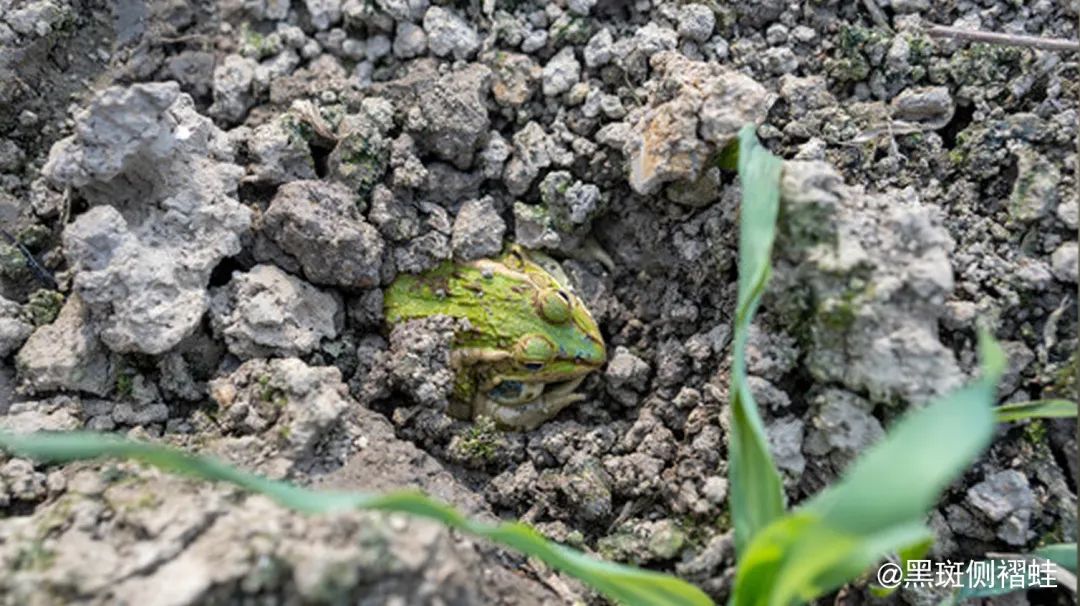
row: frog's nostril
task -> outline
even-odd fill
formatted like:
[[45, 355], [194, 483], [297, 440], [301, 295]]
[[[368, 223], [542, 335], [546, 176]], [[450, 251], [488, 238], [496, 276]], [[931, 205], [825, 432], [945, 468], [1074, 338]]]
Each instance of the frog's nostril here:
[[544, 366], [544, 364], [540, 362], [527, 362], [523, 364], [525, 369], [533, 372], [541, 370]]

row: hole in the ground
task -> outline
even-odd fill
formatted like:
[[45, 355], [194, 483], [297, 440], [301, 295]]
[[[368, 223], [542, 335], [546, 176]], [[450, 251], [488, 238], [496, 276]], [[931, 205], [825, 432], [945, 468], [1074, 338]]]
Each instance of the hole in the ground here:
[[245, 267], [238, 261], [236, 257], [229, 257], [222, 260], [212, 271], [210, 278], [209, 285], [213, 287], [223, 286], [229, 282], [234, 271], [242, 270]]
[[947, 149], [952, 149], [955, 147], [958, 134], [964, 130], [972, 121], [975, 109], [973, 104], [961, 104], [956, 107], [954, 115], [941, 131], [941, 135], [943, 142], [943, 146]]
[[324, 147], [311, 143], [310, 146], [316, 174], [319, 178], [325, 178], [328, 172], [328, 157], [332, 151], [332, 147]]

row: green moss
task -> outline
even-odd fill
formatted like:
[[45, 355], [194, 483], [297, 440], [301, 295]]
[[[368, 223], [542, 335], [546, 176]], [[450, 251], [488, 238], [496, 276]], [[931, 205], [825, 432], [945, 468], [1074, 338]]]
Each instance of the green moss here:
[[117, 376], [115, 387], [116, 396], [119, 398], [124, 399], [130, 398], [133, 391], [133, 383], [134, 375], [130, 370], [125, 368], [120, 371]]
[[1077, 380], [1080, 373], [1080, 352], [1074, 350], [1072, 354], [1064, 365], [1053, 373], [1053, 378], [1051, 383], [1047, 388], [1044, 397], [1054, 397], [1066, 399], [1074, 401], [1080, 400], [1080, 391], [1077, 387]]
[[1032, 419], [1024, 428], [1024, 436], [1026, 440], [1034, 445], [1042, 445], [1046, 443], [1047, 435], [1047, 429], [1044, 423], [1041, 419]]
[[497, 453], [500, 436], [493, 419], [486, 417], [479, 417], [471, 427], [464, 431], [454, 443], [454, 450], [463, 458], [479, 461], [491, 461]]
[[58, 291], [39, 289], [30, 295], [28, 302], [22, 307], [22, 315], [35, 326], [41, 326], [52, 323], [57, 317], [64, 302], [64, 295]]
[[26, 262], [25, 258], [17, 248], [6, 243], [0, 241], [0, 273], [13, 280], [17, 280], [26, 276], [29, 272], [26, 266]]
[[256, 380], [260, 388], [259, 395], [259, 399], [264, 402], [270, 403], [279, 408], [283, 408], [287, 404], [288, 400], [287, 396], [284, 390], [274, 385], [271, 385], [272, 377], [268, 374], [263, 374]]

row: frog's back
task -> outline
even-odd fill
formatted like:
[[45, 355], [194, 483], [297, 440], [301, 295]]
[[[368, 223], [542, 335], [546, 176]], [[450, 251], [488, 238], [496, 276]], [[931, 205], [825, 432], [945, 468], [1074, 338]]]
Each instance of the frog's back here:
[[437, 267], [421, 274], [400, 274], [384, 293], [384, 317], [389, 324], [440, 315], [469, 321], [472, 329], [468, 337], [472, 345], [496, 345], [500, 340], [499, 335], [510, 336], [527, 327], [509, 325], [517, 323], [528, 323], [533, 314], [529, 313], [530, 295], [528, 286], [497, 274], [486, 274], [475, 266], [445, 262]]

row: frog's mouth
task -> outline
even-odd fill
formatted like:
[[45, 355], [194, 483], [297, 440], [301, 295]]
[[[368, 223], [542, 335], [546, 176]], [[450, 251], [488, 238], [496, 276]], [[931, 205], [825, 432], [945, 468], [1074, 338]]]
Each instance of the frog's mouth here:
[[487, 397], [501, 405], [508, 406], [519, 406], [536, 400], [542, 397], [549, 402], [577, 401], [584, 399], [583, 395], [573, 393], [586, 377], [582, 375], [565, 381], [548, 383], [536, 382], [525, 382], [514, 380], [507, 380], [502, 382], [487, 393]]

